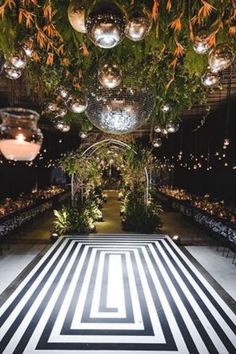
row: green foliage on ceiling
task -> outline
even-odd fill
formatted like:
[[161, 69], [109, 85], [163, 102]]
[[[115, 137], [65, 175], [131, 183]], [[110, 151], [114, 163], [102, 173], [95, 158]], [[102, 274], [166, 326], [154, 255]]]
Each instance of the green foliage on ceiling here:
[[[34, 40], [34, 59], [27, 68], [29, 72], [28, 77], [35, 87], [39, 84], [49, 98], [54, 96], [55, 89], [59, 84], [72, 85], [75, 78], [82, 89], [89, 89], [88, 84], [89, 80], [96, 78], [96, 71], [101, 61], [113, 61], [119, 64], [123, 74], [123, 84], [138, 88], [147, 87], [151, 89], [156, 99], [156, 106], [151, 118], [153, 122], [163, 122], [167, 120], [179, 120], [184, 110], [190, 109], [193, 104], [198, 103], [206, 104], [206, 100], [209, 90], [200, 85], [200, 78], [207, 66], [207, 55], [199, 55], [193, 49], [193, 38], [201, 29], [205, 29], [215, 44], [224, 42], [228, 42], [234, 49], [236, 45], [236, 11], [232, 0], [199, 0], [177, 1], [169, 0], [115, 1], [128, 13], [131, 4], [147, 6], [152, 12], [154, 22], [151, 32], [142, 42], [133, 42], [126, 38], [115, 48], [108, 50], [96, 47], [89, 39], [87, 35], [76, 32], [70, 25], [67, 15], [67, 11], [70, 1], [52, 0], [0, 0], [0, 51], [7, 57], [20, 44], [30, 38]], [[161, 103], [169, 101], [174, 108], [168, 116], [163, 114], [160, 110]], [[89, 0], [77, 0], [77, 3], [85, 7], [87, 11], [95, 1]], [[66, 122], [70, 122], [77, 119], [77, 114], [65, 117]], [[83, 115], [82, 121], [86, 121]]]

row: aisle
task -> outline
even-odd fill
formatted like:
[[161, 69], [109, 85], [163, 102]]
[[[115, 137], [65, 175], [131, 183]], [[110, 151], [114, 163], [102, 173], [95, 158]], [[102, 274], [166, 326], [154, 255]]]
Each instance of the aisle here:
[[105, 221], [96, 223], [96, 227], [97, 233], [103, 234], [116, 233], [121, 234], [119, 233], [124, 233], [124, 232], [121, 227], [120, 206], [120, 202], [118, 199], [118, 191], [116, 190], [106, 190], [108, 191], [104, 191], [108, 196], [107, 202], [104, 205], [102, 210], [103, 216], [103, 220]]
[[86, 236], [74, 236], [61, 238], [47, 253], [0, 309], [0, 352], [4, 354], [17, 353], [31, 354], [36, 353], [50, 354], [55, 352], [63, 354], [80, 353], [124, 354], [137, 352], [142, 353], [216, 354], [236, 353], [236, 316], [227, 304], [174, 243], [167, 237], [160, 235], [121, 235], [116, 238], [112, 235], [90, 237]]

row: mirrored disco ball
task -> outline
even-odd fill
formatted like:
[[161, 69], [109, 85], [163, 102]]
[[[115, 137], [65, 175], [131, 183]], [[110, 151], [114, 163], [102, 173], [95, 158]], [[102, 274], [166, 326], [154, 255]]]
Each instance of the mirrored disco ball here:
[[86, 112], [88, 119], [99, 129], [107, 133], [116, 134], [125, 134], [134, 131], [144, 124], [149, 117], [154, 107], [154, 99], [152, 94], [148, 89], [136, 90], [129, 88], [123, 87], [118, 89], [108, 90], [102, 88], [93, 90], [88, 93], [88, 106]]
[[87, 17], [86, 22], [86, 27], [90, 40], [96, 45], [102, 48], [112, 48], [119, 44], [124, 37], [125, 28], [126, 22], [124, 14], [121, 10], [115, 3], [107, 1], [99, 1], [91, 8]]

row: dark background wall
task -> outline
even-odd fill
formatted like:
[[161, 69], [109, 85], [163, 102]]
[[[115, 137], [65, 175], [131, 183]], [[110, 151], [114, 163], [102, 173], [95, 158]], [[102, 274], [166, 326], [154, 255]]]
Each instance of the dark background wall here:
[[67, 133], [63, 134], [62, 133], [43, 131], [44, 139], [41, 151], [43, 159], [37, 157], [34, 161], [33, 165], [29, 167], [23, 162], [7, 162], [0, 154], [0, 161], [2, 162], [0, 165], [0, 200], [6, 197], [15, 197], [23, 192], [31, 192], [36, 185], [37, 184], [39, 188], [51, 185], [53, 176], [60, 173], [55, 172], [55, 167], [46, 167], [51, 163], [62, 156], [61, 155], [77, 148], [80, 144], [80, 138]]
[[[213, 197], [224, 199], [228, 201], [236, 202], [236, 172], [233, 168], [236, 164], [236, 103], [231, 100], [229, 115], [230, 118], [227, 124], [227, 114], [228, 104], [222, 105], [219, 110], [210, 114], [205, 123], [200, 129], [196, 130], [200, 122], [200, 118], [187, 119], [181, 124], [180, 131], [175, 134], [170, 134], [168, 139], [163, 139], [163, 146], [157, 150], [157, 155], [162, 161], [164, 156], [168, 157], [174, 164], [174, 185], [186, 189], [190, 192], [201, 195], [208, 193]], [[202, 163], [202, 168], [195, 170], [193, 169], [194, 161], [190, 159], [190, 153]], [[225, 151], [223, 148], [223, 142], [225, 137], [230, 138], [230, 145]], [[207, 171], [207, 162], [200, 158], [202, 154], [205, 158], [209, 155], [209, 166], [212, 166], [212, 170]], [[181, 150], [183, 153], [182, 161], [176, 162], [176, 158]], [[181, 162], [188, 165], [191, 169], [180, 167]], [[218, 162], [217, 151], [219, 156], [226, 155], [227, 156]], [[223, 165], [228, 162], [228, 166]]]

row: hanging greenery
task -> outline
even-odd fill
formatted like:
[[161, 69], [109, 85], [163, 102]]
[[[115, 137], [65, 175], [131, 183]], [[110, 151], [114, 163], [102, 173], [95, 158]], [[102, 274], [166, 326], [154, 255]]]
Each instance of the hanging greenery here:
[[[189, 109], [196, 103], [206, 105], [206, 99], [211, 89], [201, 86], [200, 78], [207, 67], [207, 55], [200, 55], [193, 48], [196, 38], [204, 38], [199, 35], [203, 32], [209, 49], [220, 43], [228, 43], [234, 51], [236, 44], [236, 9], [234, 0], [195, 0], [165, 1], [159, 0], [125, 1], [119, 0], [115, 1], [127, 15], [132, 4], [144, 6], [152, 13], [153, 26], [148, 35], [141, 42], [133, 42], [126, 38], [116, 47], [108, 50], [97, 47], [89, 39], [87, 35], [75, 31], [68, 20], [67, 11], [71, 1], [49, 0], [0, 0], [0, 50], [4, 55], [6, 59], [23, 44], [30, 43], [32, 50], [32, 57], [27, 67], [30, 72], [29, 78], [33, 81], [43, 83], [45, 93], [49, 98], [54, 96], [55, 90], [59, 84], [68, 85], [75, 90], [89, 90], [88, 82], [94, 81], [95, 74], [101, 61], [113, 61], [118, 64], [122, 74], [123, 85], [141, 88], [147, 87], [153, 90], [156, 104], [150, 120], [164, 124], [165, 122], [178, 120], [184, 110]], [[87, 14], [94, 0], [77, 0], [76, 3], [84, 8]], [[169, 102], [173, 109], [167, 114], [159, 108], [165, 102]], [[76, 120], [79, 115], [71, 116], [69, 120]], [[82, 121], [87, 120], [83, 115]], [[66, 116], [62, 119], [68, 120]]]

